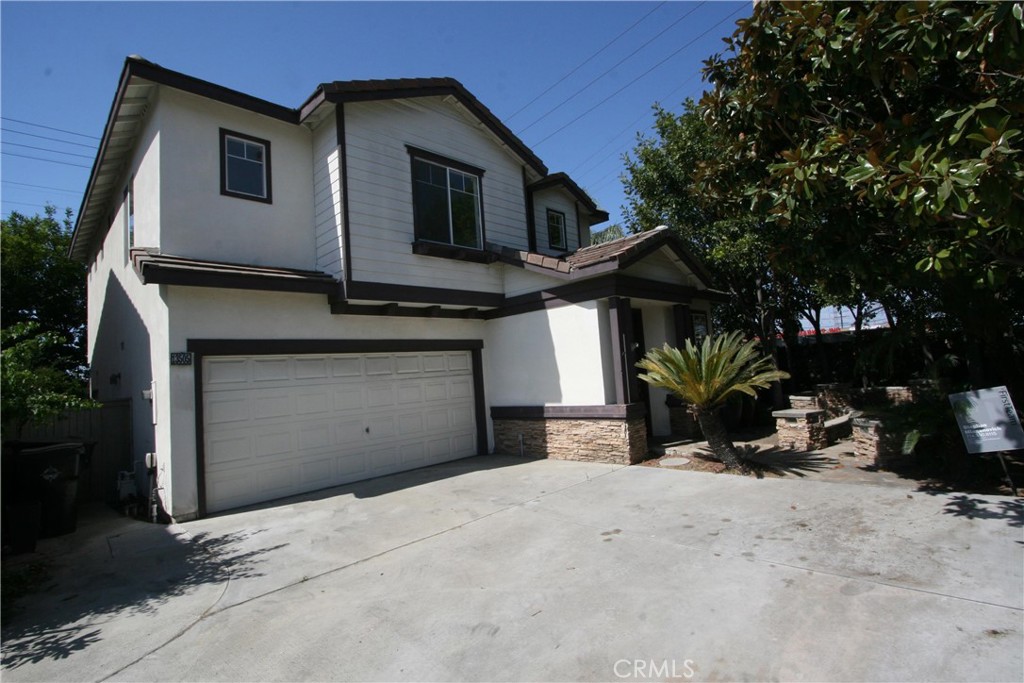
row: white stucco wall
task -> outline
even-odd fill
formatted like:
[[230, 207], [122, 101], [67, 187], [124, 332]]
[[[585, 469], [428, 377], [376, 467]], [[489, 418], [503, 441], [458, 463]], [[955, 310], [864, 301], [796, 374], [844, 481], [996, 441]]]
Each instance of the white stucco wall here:
[[134, 175], [136, 246], [150, 246], [158, 239], [159, 229], [159, 188], [161, 139], [157, 131], [156, 119], [151, 108], [138, 144], [116, 185], [118, 189], [109, 208], [110, 226], [90, 264], [87, 279], [87, 351], [90, 368], [90, 385], [94, 396], [101, 401], [129, 399], [131, 405], [132, 433], [131, 454], [132, 462], [121, 464], [122, 469], [135, 471], [140, 493], [145, 493], [148, 482], [145, 474], [144, 457], [147, 452], [160, 452], [163, 441], [165, 453], [169, 442], [159, 432], [160, 425], [154, 426], [152, 404], [142, 398], [143, 390], [166, 385], [167, 367], [161, 360], [166, 358], [167, 311], [159, 287], [143, 285], [128, 259], [127, 210], [122, 190]]
[[601, 335], [600, 307], [597, 301], [578, 304], [497, 319], [487, 322], [484, 355], [487, 369], [488, 397], [490, 405], [604, 405], [606, 396], [603, 354], [604, 339]]
[[[190, 257], [252, 264], [312, 269], [316, 266], [313, 189], [312, 134], [305, 128], [169, 88], [162, 88], [156, 107], [161, 129], [160, 184], [160, 247], [164, 253]], [[267, 140], [270, 144], [272, 204], [222, 195], [220, 191], [220, 128]]]

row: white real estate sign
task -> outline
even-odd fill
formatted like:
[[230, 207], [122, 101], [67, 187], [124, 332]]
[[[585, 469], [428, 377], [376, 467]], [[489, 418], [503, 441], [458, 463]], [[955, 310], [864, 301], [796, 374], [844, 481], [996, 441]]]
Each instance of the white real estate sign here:
[[969, 453], [982, 453], [1009, 450], [1024, 449], [1024, 431], [1016, 414], [1009, 392], [1005, 386], [991, 388], [949, 395], [956, 418]]

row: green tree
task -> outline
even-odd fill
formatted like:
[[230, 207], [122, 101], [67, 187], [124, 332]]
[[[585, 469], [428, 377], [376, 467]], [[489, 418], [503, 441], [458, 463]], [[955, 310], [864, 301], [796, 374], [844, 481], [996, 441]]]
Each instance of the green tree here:
[[38, 333], [51, 335], [51, 340], [61, 339], [48, 345], [51, 365], [73, 373], [80, 373], [85, 361], [84, 336], [86, 321], [86, 267], [67, 256], [73, 229], [68, 208], [63, 220], [57, 220], [54, 206], [47, 206], [44, 215], [26, 216], [14, 211], [2, 221], [0, 229], [0, 323], [4, 329], [20, 323], [34, 323]]
[[1020, 301], [1024, 246], [1024, 53], [1021, 2], [958, 3], [942, 1], [890, 3], [760, 2], [728, 41], [729, 53], [708, 59], [705, 74], [714, 87], [700, 102], [706, 120], [728, 143], [727, 152], [696, 170], [699, 191], [737, 212], [769, 216], [774, 237], [788, 248], [779, 258], [803, 274], [822, 264], [842, 263], [863, 295], [887, 305], [923, 287], [938, 304], [935, 313], [957, 320], [970, 348], [993, 359], [1021, 354], [1012, 329], [1024, 316]]
[[86, 371], [83, 344], [86, 317], [85, 288], [86, 268], [67, 256], [72, 229], [69, 210], [62, 223], [55, 218], [56, 210], [47, 205], [45, 215], [28, 217], [13, 211], [0, 227], [0, 320], [2, 324], [0, 338], [0, 409], [2, 416], [3, 438], [16, 438], [29, 421], [49, 418], [67, 409], [95, 405], [87, 398]]
[[616, 223], [602, 230], [591, 232], [591, 244], [600, 244], [622, 238], [625, 234], [620, 224]]
[[647, 372], [638, 375], [639, 379], [657, 387], [665, 389], [687, 403], [697, 419], [714, 455], [729, 467], [743, 469], [744, 465], [718, 414], [718, 410], [732, 394], [741, 393], [756, 397], [756, 388], [768, 388], [773, 382], [788, 378], [788, 373], [776, 369], [771, 358], [758, 356], [756, 340], [744, 341], [740, 331], [706, 337], [698, 348], [688, 341], [682, 349], [673, 348], [667, 344], [661, 349], [652, 349], [635, 365]]

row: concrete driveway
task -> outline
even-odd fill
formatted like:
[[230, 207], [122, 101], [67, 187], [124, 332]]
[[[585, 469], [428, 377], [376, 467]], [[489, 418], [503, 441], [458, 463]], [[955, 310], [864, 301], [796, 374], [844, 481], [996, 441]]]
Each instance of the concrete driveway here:
[[87, 526], [64, 545], [50, 590], [27, 599], [4, 631], [3, 680], [156, 680], [808, 680], [1020, 681], [1024, 676], [1023, 502], [1006, 497], [924, 493], [905, 488], [740, 477], [583, 463], [479, 457], [280, 502], [273, 505], [169, 527], [110, 519]]

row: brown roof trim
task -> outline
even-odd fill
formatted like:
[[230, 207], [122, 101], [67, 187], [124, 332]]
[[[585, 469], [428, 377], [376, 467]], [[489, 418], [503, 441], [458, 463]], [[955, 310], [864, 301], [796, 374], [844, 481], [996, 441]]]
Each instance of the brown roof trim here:
[[289, 123], [299, 124], [299, 111], [201, 79], [168, 69], [137, 56], [131, 56], [126, 59], [126, 68], [131, 76], [145, 79], [160, 84], [244, 109]]
[[609, 220], [609, 214], [605, 211], [599, 209], [593, 199], [584, 191], [564, 172], [559, 172], [549, 175], [529, 185], [528, 190], [533, 192], [553, 187], [561, 187], [567, 191], [580, 203], [586, 207], [591, 216], [597, 219], [594, 224], [598, 224]]
[[310, 293], [333, 295], [338, 292], [338, 282], [329, 274], [317, 271], [240, 264], [203, 260], [153, 253], [143, 249], [132, 249], [131, 256], [133, 266], [144, 284], [168, 284], [199, 287], [211, 287], [271, 291]]
[[448, 77], [392, 79], [341, 81], [321, 84], [301, 109], [305, 116], [312, 112], [314, 102], [320, 101], [320, 93], [323, 92], [323, 101], [334, 102], [356, 102], [392, 99], [408, 99], [422, 97], [453, 96], [506, 145], [539, 174], [545, 177], [548, 173], [547, 167], [518, 137], [456, 79]]

